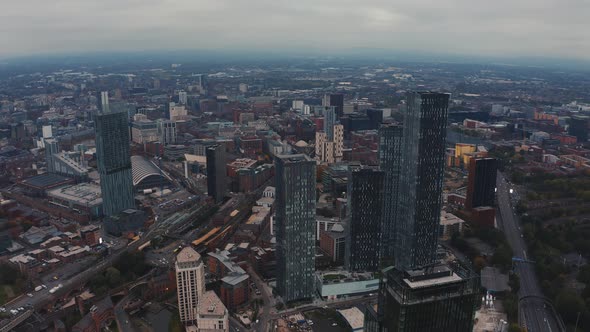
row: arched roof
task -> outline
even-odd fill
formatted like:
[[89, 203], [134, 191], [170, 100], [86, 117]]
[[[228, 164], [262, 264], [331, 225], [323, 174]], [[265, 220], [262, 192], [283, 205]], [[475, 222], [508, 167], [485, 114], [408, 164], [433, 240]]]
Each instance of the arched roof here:
[[133, 185], [136, 186], [144, 179], [150, 176], [158, 176], [162, 175], [166, 178], [168, 177], [162, 172], [160, 170], [154, 163], [150, 161], [146, 158], [142, 156], [131, 156], [132, 173], [133, 181]]

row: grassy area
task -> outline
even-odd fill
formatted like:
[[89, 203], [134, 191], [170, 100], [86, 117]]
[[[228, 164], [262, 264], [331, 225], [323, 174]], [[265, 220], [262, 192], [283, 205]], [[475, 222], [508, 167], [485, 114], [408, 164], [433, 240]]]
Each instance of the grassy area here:
[[15, 297], [15, 292], [12, 286], [8, 285], [0, 285], [0, 305], [3, 305], [10, 300]]

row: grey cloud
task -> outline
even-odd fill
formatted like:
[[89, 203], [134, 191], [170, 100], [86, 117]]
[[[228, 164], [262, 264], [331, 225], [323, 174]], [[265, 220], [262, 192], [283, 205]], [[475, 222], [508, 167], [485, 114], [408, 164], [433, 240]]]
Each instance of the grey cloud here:
[[17, 0], [4, 0], [0, 17], [0, 56], [50, 52], [54, 53], [88, 51], [152, 49], [243, 48], [253, 47], [269, 49], [294, 47], [303, 51], [306, 47], [325, 50], [336, 50], [362, 47], [433, 52], [493, 55], [534, 55], [570, 57], [584, 59], [590, 51], [590, 24], [587, 19], [590, 13], [590, 2], [585, 0], [496, 0], [492, 1], [472, 0], [339, 0], [209, 0]]

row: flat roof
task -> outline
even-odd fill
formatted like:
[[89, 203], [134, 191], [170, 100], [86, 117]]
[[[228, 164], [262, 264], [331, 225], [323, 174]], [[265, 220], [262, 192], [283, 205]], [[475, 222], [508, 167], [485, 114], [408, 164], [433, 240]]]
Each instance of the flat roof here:
[[86, 206], [96, 206], [102, 204], [101, 189], [98, 185], [90, 183], [81, 183], [78, 184], [66, 186], [51, 190], [47, 193], [48, 196]]
[[364, 314], [360, 309], [356, 307], [351, 307], [353, 308], [337, 310], [338, 311], [348, 323], [353, 331], [360, 330], [364, 327]]
[[36, 187], [42, 188], [47, 187], [51, 187], [62, 184], [72, 180], [70, 178], [62, 176], [57, 174], [47, 173], [42, 173], [44, 174], [37, 175], [26, 179], [22, 181], [23, 184]]
[[452, 275], [435, 278], [428, 279], [415, 281], [413, 282], [406, 278], [403, 279], [408, 286], [413, 289], [420, 288], [424, 288], [433, 286], [438, 285], [453, 283], [461, 281], [462, 279], [461, 277], [454, 273]]
[[223, 316], [227, 313], [227, 309], [215, 293], [214, 291], [206, 291], [201, 299], [199, 299], [197, 307], [197, 311], [200, 316], [207, 316], [211, 315], [214, 316]]

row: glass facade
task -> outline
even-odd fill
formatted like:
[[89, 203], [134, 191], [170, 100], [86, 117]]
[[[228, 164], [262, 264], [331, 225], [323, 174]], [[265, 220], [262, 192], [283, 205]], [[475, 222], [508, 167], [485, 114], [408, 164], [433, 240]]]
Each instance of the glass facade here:
[[305, 155], [285, 155], [276, 157], [276, 214], [277, 266], [277, 290], [285, 302], [312, 298], [314, 293], [315, 251], [315, 239], [316, 185], [316, 162]]
[[495, 206], [495, 194], [497, 170], [497, 161], [493, 158], [470, 159], [466, 203], [466, 207], [469, 209], [477, 207], [489, 206], [491, 207]]
[[327, 107], [324, 111], [324, 132], [326, 133], [328, 142], [329, 141], [333, 141], [334, 139], [334, 126], [339, 123], [338, 121], [336, 112], [335, 107]]
[[98, 114], [95, 119], [97, 161], [103, 202], [103, 212], [105, 216], [113, 216], [126, 209], [133, 209], [135, 206], [134, 202], [131, 161], [130, 156], [128, 116], [126, 111], [121, 112], [105, 112]]
[[347, 238], [346, 245], [345, 266], [350, 271], [376, 271], [380, 268], [381, 232], [381, 218], [382, 212], [384, 173], [376, 168], [355, 167], [351, 167], [349, 174], [348, 187], [348, 202], [350, 202], [350, 213], [346, 223], [346, 234]]
[[[369, 312], [367, 319], [373, 331], [400, 332], [444, 331], [455, 332], [472, 331], [473, 327], [474, 312], [479, 298], [479, 278], [471, 269], [460, 263], [454, 263], [450, 265], [435, 266], [428, 269], [404, 271], [393, 268], [386, 269], [381, 281], [377, 314]], [[376, 324], [375, 320], [381, 322]]]
[[435, 261], [438, 238], [438, 231], [442, 201], [442, 195], [449, 94], [429, 92], [413, 92], [407, 94], [407, 111], [404, 116], [404, 128], [403, 132], [404, 148], [402, 159], [401, 175], [399, 179], [399, 190], [397, 212], [399, 217], [396, 224], [395, 253], [395, 265], [401, 268], [408, 269], [429, 265]]
[[206, 148], [207, 186], [209, 196], [213, 197], [216, 203], [222, 202], [225, 196], [226, 184], [226, 167], [225, 148], [221, 145], [214, 145]]
[[379, 130], [379, 164], [380, 168], [384, 173], [384, 191], [382, 219], [382, 224], [381, 228], [382, 234], [381, 257], [384, 263], [389, 265], [393, 264], [395, 237], [396, 231], [397, 205], [399, 181], [401, 168], [401, 163], [403, 144], [403, 127], [399, 125], [384, 125]]

